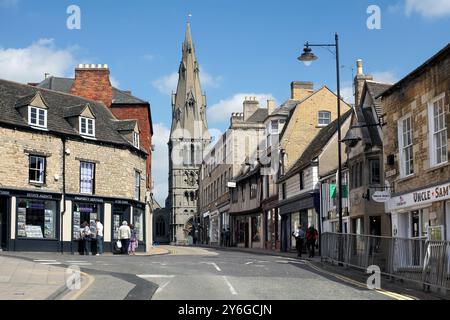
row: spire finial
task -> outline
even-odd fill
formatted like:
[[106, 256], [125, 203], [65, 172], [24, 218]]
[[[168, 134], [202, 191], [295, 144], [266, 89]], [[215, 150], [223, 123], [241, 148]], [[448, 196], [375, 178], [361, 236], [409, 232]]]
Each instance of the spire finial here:
[[188, 15], [188, 21], [186, 22], [190, 23], [191, 21], [192, 15], [190, 12]]

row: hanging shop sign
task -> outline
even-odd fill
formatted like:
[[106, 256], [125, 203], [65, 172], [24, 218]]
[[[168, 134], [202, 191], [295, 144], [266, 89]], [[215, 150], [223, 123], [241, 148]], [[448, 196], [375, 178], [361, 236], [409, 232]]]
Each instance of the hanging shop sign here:
[[391, 199], [391, 197], [390, 192], [386, 191], [377, 191], [373, 193], [372, 198], [375, 202], [381, 203], [385, 203]]

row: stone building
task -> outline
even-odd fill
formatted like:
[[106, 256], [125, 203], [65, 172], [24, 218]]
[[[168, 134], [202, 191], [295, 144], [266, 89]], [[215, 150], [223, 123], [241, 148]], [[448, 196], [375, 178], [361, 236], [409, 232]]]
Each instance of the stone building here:
[[450, 118], [449, 114], [450, 94], [450, 44], [380, 95], [382, 103], [383, 114], [386, 124], [383, 128], [385, 178], [390, 187], [391, 193], [391, 198], [386, 206], [386, 212], [390, 213], [392, 221], [392, 236], [397, 237], [423, 239], [428, 238], [442, 240], [450, 240], [450, 195], [449, 130]]
[[[264, 120], [266, 117], [269, 109], [265, 108], [260, 108], [259, 103], [255, 97], [247, 97], [243, 103], [243, 113], [234, 113], [231, 115], [229, 128], [209, 151], [205, 156], [203, 160], [200, 183], [200, 216], [203, 221], [202, 225], [204, 234], [203, 239], [206, 242], [212, 244], [223, 244], [223, 232], [230, 228], [230, 232], [233, 232], [232, 218], [230, 216], [230, 190], [227, 182], [235, 182], [234, 178], [239, 176], [242, 172], [243, 167], [258, 160], [258, 150], [263, 150], [259, 148], [264, 140]], [[269, 100], [268, 104], [269, 106], [273, 103]]]
[[105, 251], [112, 250], [120, 223], [125, 220], [136, 225], [140, 250], [147, 250], [151, 244], [151, 218], [145, 202], [146, 190], [145, 184], [147, 151], [138, 144], [140, 129], [137, 120], [121, 121], [114, 117], [104, 103], [46, 89], [0, 80], [0, 177], [0, 211], [2, 248], [9, 250], [66, 251], [75, 253], [80, 250], [80, 227], [85, 220], [92, 228], [97, 217], [104, 225]]
[[[334, 121], [320, 130], [291, 168], [285, 174], [281, 175], [277, 182], [279, 186], [279, 200], [278, 204], [281, 214], [281, 233], [282, 251], [294, 250], [296, 246], [295, 238], [291, 235], [297, 228], [300, 223], [305, 231], [311, 225], [320, 230], [321, 221], [319, 171], [320, 166], [325, 167], [336, 163], [337, 153], [337, 146], [335, 143], [337, 140], [338, 120]], [[348, 129], [350, 121], [351, 109], [341, 116], [341, 128]], [[329, 157], [330, 152], [335, 157]]]
[[357, 73], [354, 84], [355, 88], [355, 113], [353, 113], [351, 127], [345, 136], [348, 157], [349, 179], [349, 198], [351, 203], [350, 218], [350, 233], [361, 234], [391, 236], [391, 229], [389, 217], [385, 214], [384, 203], [373, 197], [385, 192], [384, 178], [382, 160], [383, 147], [382, 134], [382, 122], [381, 101], [377, 96], [389, 88], [390, 84], [375, 82], [372, 76], [364, 74], [362, 60], [357, 60]]
[[198, 184], [200, 168], [204, 152], [211, 141], [211, 137], [208, 131], [206, 112], [207, 103], [206, 98], [201, 88], [199, 66], [191, 33], [190, 23], [188, 23], [184, 42], [182, 48], [182, 60], [179, 67], [179, 76], [177, 90], [172, 96], [172, 123], [169, 144], [169, 173], [168, 186], [169, 194], [166, 201], [166, 207], [170, 213], [170, 231], [171, 243], [178, 244], [188, 244], [188, 236], [192, 233], [198, 208], [197, 204], [199, 188]]

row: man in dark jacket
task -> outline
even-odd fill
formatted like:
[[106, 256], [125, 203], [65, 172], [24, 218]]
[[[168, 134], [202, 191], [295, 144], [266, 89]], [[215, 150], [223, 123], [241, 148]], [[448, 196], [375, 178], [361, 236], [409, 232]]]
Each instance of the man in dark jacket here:
[[312, 258], [314, 257], [315, 253], [315, 246], [318, 236], [318, 232], [314, 227], [312, 224], [308, 229], [307, 233], [306, 234], [307, 248], [309, 252], [309, 257]]

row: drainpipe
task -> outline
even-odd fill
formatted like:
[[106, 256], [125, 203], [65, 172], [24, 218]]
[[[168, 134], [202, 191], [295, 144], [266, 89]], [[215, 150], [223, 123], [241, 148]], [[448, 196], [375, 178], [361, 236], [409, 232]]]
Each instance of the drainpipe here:
[[62, 148], [63, 146], [62, 159], [63, 163], [62, 164], [62, 175], [63, 191], [62, 189], [63, 197], [63, 209], [61, 213], [60, 225], [61, 231], [61, 242], [60, 240], [61, 246], [61, 252], [63, 255], [64, 249], [64, 243], [63, 230], [64, 232], [63, 218], [66, 211], [66, 198], [65, 200], [66, 192], [65, 174], [66, 146], [66, 138], [62, 137]]

